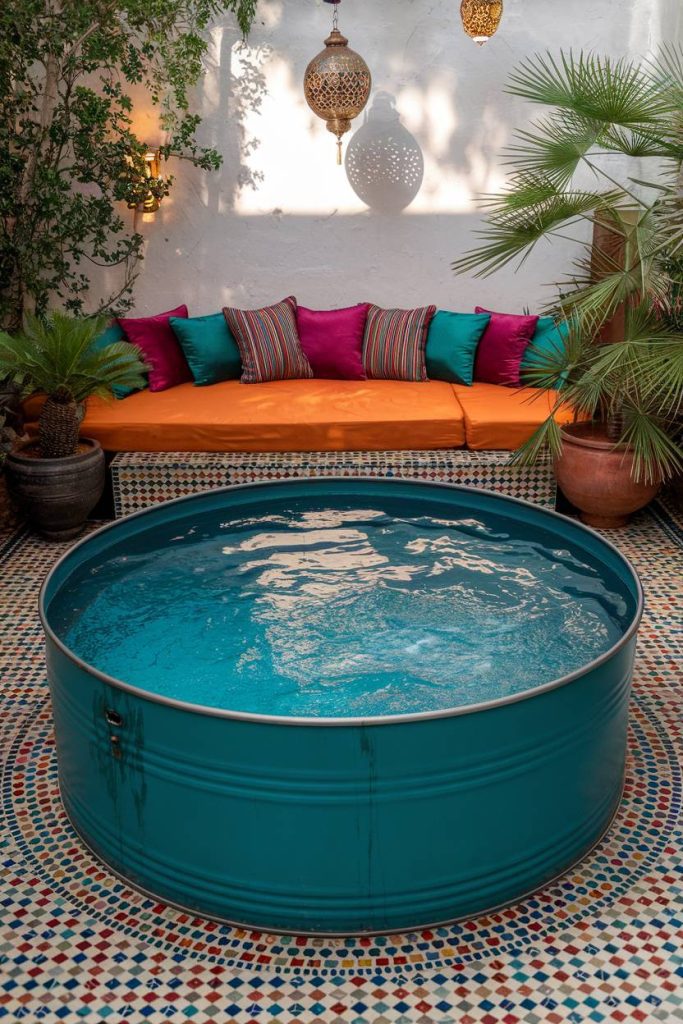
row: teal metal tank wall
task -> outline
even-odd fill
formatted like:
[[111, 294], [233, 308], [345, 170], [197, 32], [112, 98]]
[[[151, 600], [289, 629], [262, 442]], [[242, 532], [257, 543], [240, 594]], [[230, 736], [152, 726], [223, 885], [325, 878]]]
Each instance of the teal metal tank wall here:
[[[47, 578], [41, 598], [63, 802], [74, 827], [94, 853], [132, 884], [160, 898], [210, 917], [286, 932], [350, 933], [410, 929], [470, 915], [513, 901], [566, 870], [596, 843], [615, 814], [622, 790], [630, 680], [642, 597], [636, 575], [617, 551], [586, 528], [526, 503], [464, 488], [379, 481], [324, 480], [233, 488], [159, 505], [103, 529], [71, 550]], [[390, 486], [409, 500], [414, 488], [451, 493], [462, 511], [492, 508], [551, 529], [618, 573], [638, 610], [622, 641], [582, 672], [511, 699], [443, 712], [364, 719], [280, 719], [202, 708], [165, 699], [103, 676], [70, 653], [50, 628], [49, 602], [77, 565], [154, 522], [176, 519], [194, 508], [232, 508], [246, 492], [297, 496], [312, 489], [362, 498]]]

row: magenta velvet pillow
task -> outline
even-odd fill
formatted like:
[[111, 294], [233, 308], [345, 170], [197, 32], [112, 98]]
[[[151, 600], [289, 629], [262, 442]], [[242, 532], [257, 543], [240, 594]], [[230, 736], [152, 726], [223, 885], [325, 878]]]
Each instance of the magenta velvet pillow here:
[[118, 322], [125, 334], [128, 341], [140, 348], [146, 361], [150, 366], [148, 373], [149, 390], [153, 392], [162, 391], [193, 379], [185, 357], [169, 322], [171, 317], [188, 318], [188, 309], [184, 304], [175, 309], [151, 317], [133, 318], [119, 318]]
[[478, 314], [487, 313], [491, 314], [491, 319], [478, 345], [474, 369], [474, 380], [513, 387], [521, 387], [520, 374], [521, 361], [535, 331], [539, 317], [498, 313], [477, 306], [474, 312]]
[[363, 341], [369, 304], [362, 303], [354, 306], [336, 310], [316, 311], [301, 306], [297, 306], [297, 327], [302, 348], [310, 363], [315, 378], [334, 379], [365, 380], [366, 376], [362, 358]]

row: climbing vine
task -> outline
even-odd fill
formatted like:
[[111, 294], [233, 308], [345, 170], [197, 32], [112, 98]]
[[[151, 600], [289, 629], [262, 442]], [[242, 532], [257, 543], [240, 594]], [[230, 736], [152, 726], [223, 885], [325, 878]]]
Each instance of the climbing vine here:
[[[219, 15], [232, 12], [245, 36], [254, 20], [256, 0], [5, 0], [0, 6], [0, 327], [11, 330], [19, 327], [26, 309], [40, 313], [56, 302], [73, 312], [94, 311], [88, 297], [92, 267], [123, 268], [123, 285], [101, 302], [99, 309], [123, 310], [130, 306], [131, 289], [144, 242], [125, 216], [127, 204], [134, 205], [150, 191], [143, 174], [146, 142], [133, 132], [134, 95], [142, 89], [158, 109], [160, 128], [166, 140], [161, 156], [176, 156], [210, 172], [221, 164], [220, 154], [196, 141], [200, 119], [191, 108], [190, 91], [203, 74], [207, 43], [204, 30]], [[166, 177], [151, 187], [157, 195], [168, 194], [174, 180]]]

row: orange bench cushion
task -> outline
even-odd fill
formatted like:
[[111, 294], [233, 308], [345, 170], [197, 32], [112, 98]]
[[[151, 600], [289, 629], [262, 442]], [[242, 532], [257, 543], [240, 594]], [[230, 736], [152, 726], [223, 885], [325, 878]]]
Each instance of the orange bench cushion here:
[[232, 380], [205, 387], [184, 384], [162, 392], [141, 391], [120, 401], [89, 400], [81, 430], [83, 435], [97, 439], [106, 451], [262, 451], [266, 452], [437, 449], [463, 446], [465, 438], [462, 410], [449, 382], [293, 380], [247, 385]]
[[[464, 412], [465, 422], [466, 446], [473, 450], [514, 450], [527, 440], [548, 416], [557, 398], [557, 392], [529, 388], [515, 389], [493, 384], [476, 383], [470, 387], [455, 384], [451, 385]], [[555, 418], [561, 423], [569, 422], [574, 418], [570, 407], [563, 406]]]

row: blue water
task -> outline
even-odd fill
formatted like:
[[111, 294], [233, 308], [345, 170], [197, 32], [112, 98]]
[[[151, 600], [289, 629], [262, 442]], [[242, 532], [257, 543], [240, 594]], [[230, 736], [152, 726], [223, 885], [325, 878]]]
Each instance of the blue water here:
[[342, 717], [430, 711], [488, 701], [533, 688], [576, 670], [609, 649], [623, 634], [633, 615], [633, 602], [617, 578], [589, 566], [580, 550], [573, 550], [552, 533], [528, 535], [509, 518], [413, 516], [387, 502], [365, 508], [314, 498], [307, 502], [269, 503], [267, 513], [250, 506], [237, 518], [222, 522], [215, 513], [183, 521], [171, 535], [164, 529], [118, 548], [105, 562], [91, 562], [74, 574], [50, 605], [49, 618], [58, 635], [84, 660], [111, 676], [165, 696], [214, 707], [276, 715]]

